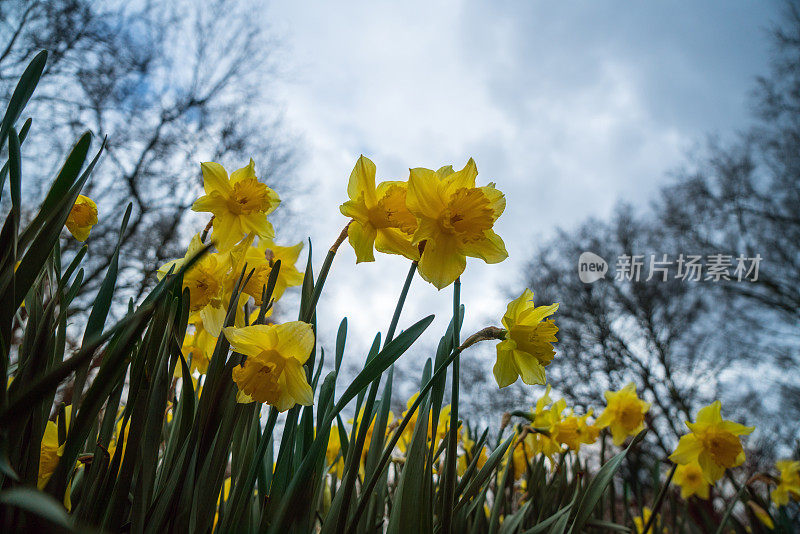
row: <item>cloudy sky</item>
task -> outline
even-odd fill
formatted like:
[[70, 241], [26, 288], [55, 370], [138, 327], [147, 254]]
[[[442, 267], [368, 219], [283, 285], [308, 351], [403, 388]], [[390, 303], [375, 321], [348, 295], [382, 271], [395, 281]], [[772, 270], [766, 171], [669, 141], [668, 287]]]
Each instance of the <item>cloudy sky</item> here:
[[[780, 16], [780, 3], [768, 1], [664, 2], [415, 2], [292, 2], [274, 1], [261, 15], [283, 44], [280, 94], [289, 127], [302, 137], [304, 148], [297, 174], [312, 188], [308, 195], [295, 200], [297, 211], [309, 217], [306, 231], [315, 243], [317, 271], [324, 253], [345, 222], [337, 206], [346, 199], [346, 181], [359, 153], [370, 157], [377, 164], [378, 180], [406, 179], [409, 167], [463, 166], [470, 156], [477, 161], [480, 185], [494, 180], [507, 197], [507, 209], [496, 226], [511, 256], [501, 265], [486, 266], [479, 260], [470, 260], [463, 281], [463, 301], [467, 307], [464, 335], [499, 319], [505, 308], [504, 286], [521, 292], [520, 271], [536, 245], [558, 227], [572, 227], [590, 215], [605, 216], [620, 198], [644, 205], [686, 155], [709, 135], [732, 136], [748, 122], [748, 95], [757, 74], [765, 73], [770, 50], [768, 28]], [[400, 257], [380, 256], [375, 263], [356, 265], [353, 251], [345, 245], [336, 260], [320, 308], [320, 335], [327, 346], [342, 316], [350, 318], [351, 357], [361, 357], [375, 331], [386, 329], [409, 263]], [[438, 317], [425, 338], [432, 343], [442, 332], [451, 314], [452, 290], [439, 291], [417, 277], [400, 327], [433, 312]]]

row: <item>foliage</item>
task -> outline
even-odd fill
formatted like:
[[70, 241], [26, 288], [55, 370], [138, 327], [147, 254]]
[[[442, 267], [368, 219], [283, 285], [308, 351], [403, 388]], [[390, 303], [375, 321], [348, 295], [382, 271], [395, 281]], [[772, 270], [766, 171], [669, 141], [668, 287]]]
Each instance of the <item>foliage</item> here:
[[[0, 524], [2, 531], [219, 532], [541, 532], [628, 531], [636, 518], [658, 530], [667, 521], [655, 519], [670, 510], [672, 528], [689, 530], [681, 507], [692, 506], [668, 492], [672, 470], [655, 499], [614, 495], [613, 476], [640, 447], [643, 431], [605, 463], [606, 436], [601, 437], [600, 465], [587, 445], [599, 439], [586, 415], [565, 414], [566, 403], [547, 399], [533, 411], [514, 413], [497, 433], [479, 432], [459, 417], [459, 361], [474, 344], [490, 340], [519, 343], [513, 354], [516, 363], [537, 355], [524, 352], [523, 330], [484, 329], [460, 341], [464, 313], [457, 274], [453, 286], [453, 319], [419, 378], [419, 392], [396, 421], [390, 411], [394, 363], [412, 348], [434, 318], [428, 315], [394, 335], [417, 263], [413, 260], [385, 337], [378, 333], [359, 373], [349, 384], [336, 383], [347, 346], [347, 320], [341, 321], [333, 355], [333, 369], [323, 376], [326, 353], [309, 335], [316, 327], [316, 305], [339, 246], [347, 237], [352, 220], [328, 252], [316, 279], [310, 249], [300, 291], [299, 322], [284, 323], [280, 332], [266, 324], [284, 266], [289, 273], [296, 255], [267, 262], [269, 248], [252, 247], [254, 236], [245, 226], [242, 242], [216, 252], [201, 234], [184, 259], [169, 263], [155, 287], [116, 322], [108, 320], [120, 276], [122, 240], [131, 219], [131, 206], [123, 214], [117, 242], [85, 323], [79, 348], [67, 349], [68, 315], [84, 279], [85, 248], [68, 264], [62, 262], [60, 234], [106, 146], [104, 140], [90, 160], [91, 134], [87, 132], [76, 141], [30, 224], [21, 228], [21, 146], [31, 125], [29, 118], [18, 131], [16, 126], [45, 66], [46, 52], [34, 57], [13, 94], [0, 127], [0, 144], [9, 147], [1, 182], [8, 180], [11, 206], [0, 234]], [[480, 248], [470, 247], [477, 232], [488, 232], [500, 211], [495, 188], [477, 188], [470, 171], [441, 171], [441, 181], [423, 184], [428, 191], [460, 184], [449, 198], [463, 215], [467, 198], [495, 206], [479, 221], [448, 220], [458, 231], [453, 239], [445, 224], [435, 234], [439, 244], [458, 238], [454, 261], [439, 262], [450, 276], [468, 254], [494, 262], [495, 235]], [[269, 210], [252, 199], [272, 198], [250, 168], [205, 177], [227, 193], [214, 206], [228, 209], [216, 230], [227, 234], [256, 211], [265, 218]], [[739, 499], [769, 515], [768, 506], [748, 483], [725, 508], [705, 507], [705, 520], [722, 528], [728, 520], [739, 529], [747, 517], [733, 508]], [[200, 330], [186, 334], [199, 315], [204, 331], [215, 338], [206, 366], [198, 366]], [[271, 374], [291, 365], [302, 371], [288, 399], [271, 393], [287, 384]], [[257, 364], [270, 388], [251, 390], [244, 369]], [[262, 262], [259, 299], [249, 284], [256, 274], [252, 248]], [[787, 505], [774, 515], [775, 526], [790, 531]], [[71, 404], [56, 403], [61, 385], [69, 383]], [[357, 415], [348, 431], [341, 413], [350, 406]], [[788, 465], [783, 486], [790, 495], [795, 482]], [[516, 328], [537, 328], [521, 319], [531, 306], [514, 318]], [[625, 431], [637, 433], [644, 405], [636, 404], [639, 419]], [[452, 376], [449, 405], [445, 405], [446, 375]], [[645, 502], [652, 502], [651, 520], [642, 512]], [[428, 277], [441, 284], [433, 262]], [[427, 246], [417, 233], [413, 244]], [[553, 341], [549, 325], [543, 341]], [[218, 275], [218, 287], [205, 282]], [[414, 202], [426, 203], [423, 192]]]

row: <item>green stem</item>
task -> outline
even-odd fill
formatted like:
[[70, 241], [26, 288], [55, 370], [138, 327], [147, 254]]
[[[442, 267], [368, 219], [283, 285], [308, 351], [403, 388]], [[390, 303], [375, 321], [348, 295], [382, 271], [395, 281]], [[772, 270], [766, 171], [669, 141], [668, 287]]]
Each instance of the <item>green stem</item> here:
[[[481, 340], [496, 339], [491, 335], [493, 329], [490, 328], [473, 335], [447, 357], [435, 370], [433, 374], [421, 389], [415, 400], [408, 409], [404, 417], [384, 449], [383, 455], [380, 460], [377, 467], [368, 483], [364, 485], [362, 494], [368, 495], [375, 489], [381, 473], [388, 463], [392, 452], [407, 426], [430, 390], [442, 377], [448, 366], [467, 348]], [[356, 511], [348, 527], [347, 532], [355, 532], [355, 528], [368, 503], [368, 499], [362, 498]]]
[[722, 534], [724, 527], [730, 518], [732, 514], [734, 508], [736, 504], [744, 493], [746, 486], [743, 486], [738, 489], [736, 496], [732, 500], [727, 509], [715, 533], [716, 534]]
[[[339, 491], [344, 492], [337, 525], [337, 532], [343, 532], [347, 524], [347, 512], [350, 508], [350, 502], [359, 468], [359, 463], [371, 420], [365, 407], [364, 415], [357, 429], [356, 439], [351, 444], [352, 449], [348, 455], [350, 463]], [[418, 262], [412, 262], [399, 297], [396, 306], [384, 343], [384, 349], [393, 338]], [[380, 381], [380, 375], [371, 385], [368, 394], [366, 406], [370, 406], [374, 403]], [[358, 523], [354, 521], [350, 526], [354, 526]], [[377, 473], [383, 472], [381, 468]]]
[[272, 442], [272, 435], [275, 424], [277, 420], [278, 412], [274, 407], [270, 407], [268, 419], [258, 447], [251, 462], [251, 468], [244, 472], [244, 480], [237, 480], [233, 488], [233, 491], [229, 501], [231, 504], [226, 515], [223, 519], [222, 531], [227, 532], [234, 528], [239, 521], [245, 509], [245, 499], [252, 495], [252, 491], [264, 456], [270, 443]]
[[657, 515], [672, 479], [677, 468], [677, 464], [673, 464], [664, 483], [661, 488], [651, 510], [651, 515], [646, 523], [642, 532], [646, 534], [652, 526], [656, 519]]
[[[459, 378], [459, 367], [460, 358], [456, 357], [453, 362], [452, 371], [451, 398], [450, 416], [448, 440], [445, 459], [445, 483], [442, 504], [442, 533], [447, 534], [452, 533], [452, 514], [455, 498], [456, 464], [458, 436], [456, 429], [458, 422]], [[460, 329], [460, 292], [461, 286], [460, 277], [454, 281], [453, 304], [453, 342], [453, 347], [459, 347]]]
[[314, 290], [307, 311], [307, 316], [303, 318], [304, 322], [310, 322], [314, 314], [315, 309], [334, 258], [337, 252], [339, 247], [347, 237], [349, 227], [352, 222], [352, 219], [342, 230], [334, 243], [330, 248], [327, 254], [319, 274], [317, 281], [314, 286]]
[[411, 263], [405, 282], [398, 300], [396, 306], [384, 343], [384, 348], [393, 339], [399, 320], [412, 280], [417, 268], [418, 263], [415, 261]]

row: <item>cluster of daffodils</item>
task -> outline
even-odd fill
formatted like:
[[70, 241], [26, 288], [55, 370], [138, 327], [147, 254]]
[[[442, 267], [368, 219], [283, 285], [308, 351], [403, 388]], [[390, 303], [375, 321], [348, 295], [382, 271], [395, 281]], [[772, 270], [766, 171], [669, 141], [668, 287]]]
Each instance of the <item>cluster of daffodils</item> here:
[[594, 415], [591, 409], [582, 415], [577, 415], [572, 408], [568, 409], [565, 398], [553, 401], [550, 395], [551, 390], [549, 384], [544, 394], [526, 416], [530, 424], [517, 429], [517, 437], [513, 451], [513, 469], [515, 480], [520, 478], [526, 473], [530, 460], [539, 455], [545, 456], [553, 466], [557, 456], [568, 451], [578, 453], [583, 445], [593, 445], [598, 439], [602, 430], [609, 427], [615, 445], [622, 445], [626, 438], [638, 434], [645, 426], [644, 416], [649, 409], [649, 404], [639, 399], [636, 393], [635, 387], [632, 383], [615, 392], [606, 392], [607, 405], [603, 412], [592, 423], [588, 420]]
[[[303, 367], [314, 347], [314, 332], [309, 324], [297, 321], [280, 324], [255, 324], [262, 308], [269, 314], [272, 304], [282, 297], [287, 288], [302, 284], [303, 274], [294, 266], [304, 245], [282, 246], [275, 244], [275, 231], [268, 217], [279, 205], [280, 200], [276, 192], [257, 179], [254, 163], [252, 159], [247, 166], [228, 174], [219, 163], [207, 162], [201, 164], [205, 195], [196, 200], [191, 208], [195, 211], [211, 213], [210, 236], [204, 239], [206, 232], [194, 235], [184, 257], [164, 264], [158, 271], [159, 278], [175, 272], [200, 253], [210, 241], [216, 250], [205, 254], [184, 273], [183, 286], [189, 293], [190, 324], [182, 348], [194, 378], [204, 375], [220, 335], [224, 335], [235, 352], [245, 356], [244, 361], [232, 370], [232, 378], [238, 388], [237, 401], [243, 403], [258, 401], [284, 411], [297, 404], [310, 405], [314, 398]], [[223, 328], [228, 309], [237, 281], [244, 272], [245, 278], [235, 308], [234, 326]], [[266, 286], [274, 268], [280, 262], [270, 303], [263, 302]]]
[[716, 401], [710, 405], [703, 408], [698, 411], [695, 423], [685, 422], [690, 432], [681, 438], [675, 451], [669, 457], [676, 464], [675, 481], [682, 489], [682, 495], [685, 499], [692, 495], [708, 499], [709, 487], [723, 477], [726, 469], [740, 466], [744, 461], [746, 456], [739, 436], [750, 434], [755, 429], [731, 421], [723, 420], [721, 416], [721, 403]]
[[[268, 323], [272, 306], [288, 288], [303, 284], [303, 274], [295, 267], [303, 245], [281, 246], [274, 243], [275, 231], [268, 217], [281, 203], [277, 193], [258, 180], [253, 161], [229, 175], [220, 164], [209, 162], [201, 165], [205, 194], [193, 204], [193, 210], [213, 215], [205, 231], [194, 235], [183, 258], [168, 262], [158, 270], [159, 277], [169, 276], [194, 260], [183, 276], [183, 286], [189, 293], [190, 322], [182, 348], [195, 381], [205, 374], [221, 335], [243, 359], [230, 374], [238, 389], [237, 402], [260, 402], [284, 412], [297, 404], [313, 405], [313, 393], [305, 366], [316, 344], [313, 326], [304, 322]], [[492, 227], [505, 209], [505, 196], [492, 184], [476, 185], [477, 167], [471, 158], [460, 171], [447, 166], [436, 169], [412, 168], [406, 181], [376, 181], [376, 166], [362, 155], [352, 170], [347, 187], [348, 199], [339, 209], [349, 220], [336, 246], [347, 237], [359, 263], [375, 261], [374, 251], [405, 256], [424, 279], [440, 290], [457, 281], [466, 268], [466, 257], [480, 258], [487, 263], [501, 263], [508, 255], [504, 244]], [[543, 456], [554, 467], [559, 456], [597, 442], [607, 432], [616, 447], [645, 429], [650, 404], [640, 398], [631, 382], [617, 391], [605, 391], [606, 406], [597, 418], [591, 409], [580, 415], [563, 399], [552, 401], [550, 385], [525, 416], [526, 424], [516, 426], [513, 444], [503, 462], [523, 490], [532, 459]], [[533, 292], [526, 288], [507, 308], [499, 327], [488, 327], [469, 339], [498, 340], [493, 374], [500, 389], [521, 381], [529, 385], [547, 385], [546, 368], [554, 359], [558, 328], [552, 318], [560, 304], [535, 305]], [[682, 498], [709, 499], [711, 487], [730, 469], [740, 465], [746, 460], [741, 438], [755, 429], [722, 418], [719, 400], [701, 409], [669, 458], [675, 465], [673, 480], [680, 488]], [[800, 462], [787, 460], [777, 463], [779, 473], [770, 497], [777, 507], [800, 498]], [[65, 224], [75, 238], [84, 242], [97, 219], [97, 207], [90, 198], [79, 196]], [[461, 476], [473, 462], [479, 469], [487, 462], [488, 446], [478, 447], [468, 428], [459, 425], [457, 469]], [[404, 461], [417, 424], [417, 412], [409, 413], [419, 394], [409, 398], [406, 411], [396, 420], [390, 411], [386, 427], [387, 437], [402, 420], [407, 422], [397, 441], [396, 461]], [[64, 447], [55, 423], [48, 422], [40, 460], [40, 488], [45, 484]], [[342, 445], [347, 439], [336, 425], [330, 433], [326, 456], [330, 476], [341, 479], [344, 469]], [[429, 413], [427, 437], [431, 450], [441, 450], [451, 422], [449, 404], [441, 409], [436, 422]], [[349, 422], [351, 427], [368, 424], [361, 462], [362, 475], [376, 424], [375, 413], [368, 423], [361, 412]], [[650, 521], [651, 509], [644, 508], [641, 517], [633, 518], [638, 532]], [[270, 279], [276, 280], [269, 302], [265, 302], [266, 288]], [[232, 302], [235, 286], [244, 276], [236, 302]], [[757, 513], [767, 523], [770, 515], [758, 507]], [[234, 326], [224, 326], [227, 318]]]
[[[406, 403], [407, 408], [398, 420], [390, 410], [388, 414], [385, 438], [389, 438], [400, 422], [408, 416], [408, 422], [397, 440], [395, 462], [402, 462], [411, 443], [418, 420], [418, 414], [415, 410], [409, 417], [409, 412], [420, 392], [415, 392]], [[459, 476], [463, 474], [474, 459], [479, 470], [488, 459], [487, 445], [478, 448], [468, 429], [460, 426], [457, 431], [458, 454], [457, 467]], [[433, 424], [433, 414], [428, 414], [427, 435], [427, 445], [437, 451], [442, 448], [449, 429], [451, 405], [445, 405], [440, 410], [437, 423]], [[340, 480], [344, 469], [344, 460], [341, 445], [343, 440], [339, 433], [338, 427], [334, 426], [330, 434], [326, 452], [326, 456], [329, 473]], [[373, 413], [366, 434], [360, 465], [362, 475], [376, 423], [377, 415]], [[356, 417], [347, 421], [351, 427], [348, 432], [352, 432], [352, 426], [360, 427], [364, 422], [363, 408]], [[444, 459], [442, 455], [433, 469], [441, 471]]]
[[453, 283], [465, 270], [467, 256], [481, 259], [488, 263], [499, 263], [508, 257], [504, 242], [493, 230], [494, 223], [505, 209], [505, 196], [491, 183], [480, 187], [476, 185], [477, 167], [471, 158], [460, 171], [454, 171], [452, 166], [445, 166], [435, 171], [423, 168], [410, 168], [408, 181], [384, 181], [376, 186], [376, 168], [373, 162], [362, 155], [358, 160], [350, 176], [347, 191], [349, 200], [340, 206], [341, 213], [353, 220], [348, 229], [348, 239], [356, 254], [357, 262], [374, 261], [373, 249], [383, 253], [398, 254], [418, 263], [419, 274], [440, 290]]
[[[505, 208], [505, 196], [491, 183], [484, 186], [475, 185], [478, 171], [473, 158], [458, 172], [448, 165], [437, 169], [411, 168], [407, 181], [384, 181], [376, 185], [376, 165], [362, 154], [352, 170], [347, 187], [349, 200], [340, 206], [340, 212], [351, 219], [347, 228], [347, 237], [356, 255], [356, 262], [374, 262], [374, 251], [404, 256], [416, 264], [422, 278], [440, 289], [447, 287], [459, 278], [466, 268], [466, 257], [480, 258], [487, 263], [500, 263], [508, 257], [503, 239], [492, 229]], [[545, 368], [555, 357], [553, 345], [558, 329], [549, 317], [557, 311], [558, 304], [535, 307], [531, 290], [527, 289], [510, 304], [502, 321], [504, 328], [499, 336], [502, 340], [497, 346], [497, 361], [493, 369], [499, 388], [507, 387], [521, 378], [527, 385], [546, 384]]]

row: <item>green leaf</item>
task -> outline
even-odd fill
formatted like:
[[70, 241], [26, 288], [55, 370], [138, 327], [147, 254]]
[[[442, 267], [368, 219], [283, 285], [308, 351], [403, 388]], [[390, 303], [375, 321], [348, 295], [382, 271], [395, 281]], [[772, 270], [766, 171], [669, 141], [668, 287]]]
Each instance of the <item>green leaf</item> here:
[[[24, 250], [26, 246], [26, 236], [30, 235], [32, 239], [31, 243], [22, 259], [17, 272], [14, 296], [14, 305], [18, 307], [26, 294], [41, 271], [56, 242], [80, 191], [99, 158], [100, 151], [81, 176], [76, 180], [85, 160], [88, 151], [91, 135], [87, 132], [81, 138], [71, 152], [58, 177], [71, 186], [62, 194], [53, 208], [39, 213], [20, 238], [19, 247]], [[7, 295], [7, 288], [2, 289]]]
[[501, 462], [509, 447], [516, 437], [512, 435], [493, 451], [475, 478], [470, 483], [467, 487], [460, 502], [457, 504], [454, 512], [457, 511], [466, 504], [472, 497], [478, 493], [483, 486], [490, 478], [494, 473], [496, 468]]
[[644, 430], [633, 438], [625, 450], [619, 453], [603, 465], [589, 484], [580, 501], [575, 518], [572, 524], [570, 531], [574, 533], [583, 532], [586, 524], [609, 483], [611, 482], [616, 472], [620, 467], [626, 456], [633, 446], [638, 444], [644, 437], [648, 430]]
[[0, 127], [0, 150], [3, 148], [6, 136], [26, 106], [36, 87], [44, 69], [47, 59], [47, 51], [42, 50], [31, 61], [23, 73], [10, 99]]
[[[570, 504], [562, 508], [550, 517], [539, 523], [530, 529], [524, 531], [524, 534], [537, 534], [545, 532], [553, 525], [557, 522], [561, 523], [557, 526], [563, 531], [569, 519], [569, 513], [572, 507], [572, 502]], [[555, 527], [551, 532], [556, 530]]]
[[346, 317], [341, 320], [337, 334], [335, 350], [335, 372], [338, 374], [343, 357], [347, 333], [347, 319]]
[[380, 375], [403, 354], [418, 338], [431, 323], [435, 315], [431, 315], [419, 321], [404, 331], [379, 352], [373, 360], [367, 363], [343, 394], [341, 398], [334, 408], [334, 413], [338, 413], [361, 391]]
[[[427, 507], [426, 474], [429, 462], [428, 433], [429, 413], [431, 404], [429, 395], [425, 393], [423, 406], [418, 415], [410, 445], [407, 450], [406, 461], [400, 475], [400, 479], [394, 495], [386, 534], [399, 534], [407, 532], [426, 532], [430, 531], [433, 518], [423, 512]], [[426, 367], [430, 367], [429, 360]]]
[[131, 214], [133, 204], [129, 203], [123, 218], [118, 236], [117, 243], [111, 258], [106, 274], [93, 303], [92, 308], [86, 326], [83, 339], [84, 341], [100, 334], [102, 331], [110, 309], [117, 278], [120, 250]]
[[[4, 188], [5, 182], [9, 172], [10, 161], [7, 161], [0, 170], [0, 201], [2, 198], [2, 192]], [[29, 117], [25, 122], [20, 130], [18, 135], [18, 139], [20, 147], [24, 141], [26, 137], [32, 122], [32, 121]]]
[[0, 504], [20, 509], [44, 519], [51, 523], [68, 530], [72, 532], [72, 527], [70, 519], [62, 504], [51, 496], [30, 487], [18, 487], [0, 492]]

